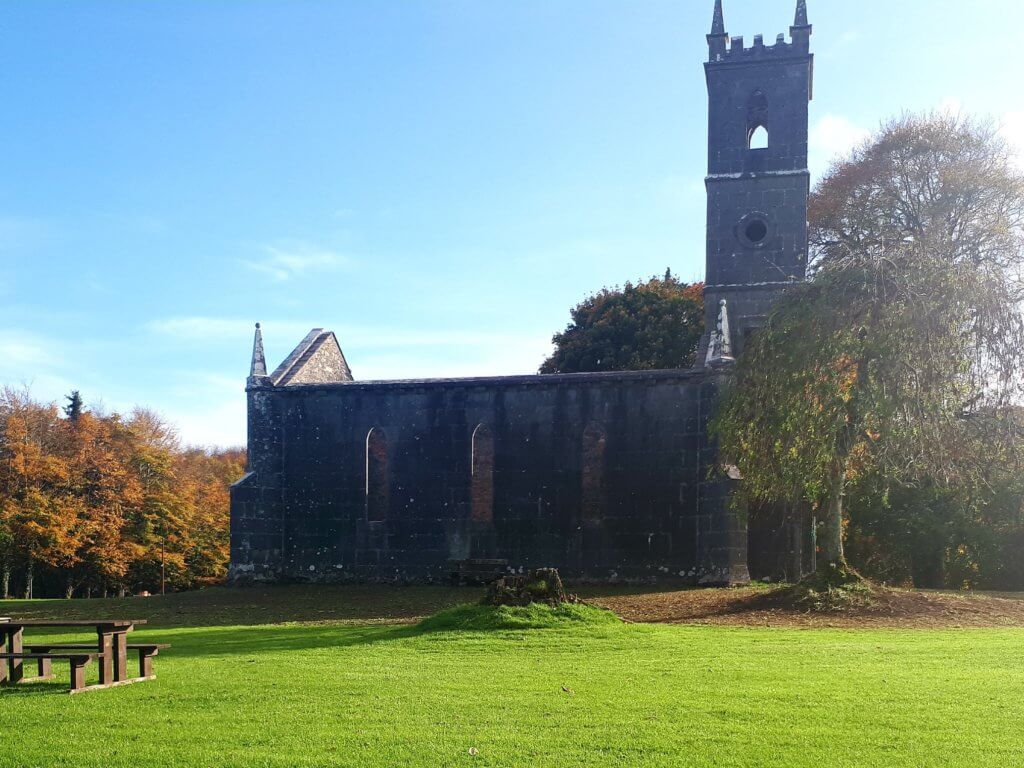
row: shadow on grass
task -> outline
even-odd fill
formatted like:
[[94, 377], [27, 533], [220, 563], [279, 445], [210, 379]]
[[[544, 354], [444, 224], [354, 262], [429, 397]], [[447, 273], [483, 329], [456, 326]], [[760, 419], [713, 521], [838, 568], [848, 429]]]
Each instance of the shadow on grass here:
[[[479, 602], [484, 590], [478, 587], [371, 585], [267, 585], [251, 587], [215, 587], [197, 591], [142, 598], [104, 598], [64, 600], [0, 600], [0, 616], [11, 616], [21, 619], [145, 619], [151, 628], [208, 626], [250, 626], [292, 622], [346, 621], [411, 622], [462, 604]], [[570, 585], [570, 590], [585, 599], [650, 595], [689, 589], [684, 583], [655, 585]]]
[[296, 625], [248, 629], [199, 629], [177, 632], [153, 633], [153, 637], [169, 641], [173, 647], [164, 654], [174, 653], [176, 657], [225, 656], [240, 657], [269, 653], [294, 652], [317, 650], [338, 650], [351, 647], [408, 639], [424, 634], [414, 625], [307, 626]]
[[[295, 625], [252, 628], [199, 628], [184, 630], [148, 631], [143, 639], [148, 642], [168, 642], [172, 647], [162, 652], [154, 662], [158, 674], [162, 665], [171, 659], [184, 661], [223, 656], [225, 665], [242, 666], [258, 662], [260, 655], [330, 651], [408, 639], [427, 634], [414, 625], [342, 626], [311, 626]], [[68, 691], [66, 662], [62, 671], [59, 662], [54, 662], [54, 670], [59, 675], [56, 681], [34, 681], [0, 686], [0, 698], [27, 695], [51, 694]], [[89, 684], [97, 682], [98, 667], [92, 663], [86, 670]], [[129, 651], [129, 673], [134, 674], [137, 653]], [[130, 638], [136, 641], [143, 640], [142, 636]]]
[[414, 621], [455, 605], [479, 600], [483, 589], [433, 586], [356, 585], [277, 585], [246, 588], [215, 587], [198, 591], [143, 598], [107, 598], [64, 600], [0, 600], [0, 616], [11, 616], [20, 619], [145, 619], [150, 627], [250, 626], [292, 622], [347, 621]]
[[[353, 624], [284, 624], [259, 626], [166, 628], [152, 628], [133, 633], [129, 638], [129, 643], [150, 642], [169, 643], [171, 647], [160, 653], [155, 662], [158, 673], [161, 665], [170, 662], [222, 658], [222, 664], [240, 666], [258, 662], [261, 656], [274, 655], [294, 655], [308, 661], [310, 652], [342, 652], [346, 649], [425, 638], [431, 643], [444, 643], [469, 633], [485, 635], [498, 635], [509, 632], [544, 632], [620, 624], [611, 612], [585, 606], [568, 606], [571, 615], [563, 616], [556, 611], [549, 615], [525, 615], [526, 609], [498, 609], [482, 606], [466, 605], [459, 609], [438, 613], [439, 622], [421, 624]], [[85, 635], [58, 635], [41, 633], [26, 633], [25, 644], [49, 642], [85, 641]], [[0, 697], [8, 691], [31, 691], [35, 683], [0, 689]], [[41, 690], [52, 691], [56, 687], [51, 683], [41, 683]], [[135, 664], [135, 652], [129, 651], [129, 665]], [[95, 674], [95, 666], [91, 664], [90, 673]]]

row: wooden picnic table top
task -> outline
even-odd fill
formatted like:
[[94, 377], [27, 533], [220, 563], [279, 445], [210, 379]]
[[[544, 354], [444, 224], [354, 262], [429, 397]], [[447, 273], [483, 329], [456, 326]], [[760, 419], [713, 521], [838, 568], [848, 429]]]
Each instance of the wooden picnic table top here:
[[135, 625], [147, 624], [147, 620], [109, 619], [87, 620], [25, 620], [11, 619], [7, 621], [0, 622], [0, 629], [5, 629], [13, 627], [73, 628], [78, 627], [109, 627], [115, 629], [131, 628]]

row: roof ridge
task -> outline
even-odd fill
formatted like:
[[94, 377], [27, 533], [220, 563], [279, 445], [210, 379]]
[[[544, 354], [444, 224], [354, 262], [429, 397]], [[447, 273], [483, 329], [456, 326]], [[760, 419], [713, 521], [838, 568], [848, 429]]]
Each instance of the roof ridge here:
[[271, 375], [272, 383], [276, 386], [293, 370], [302, 356], [314, 342], [326, 332], [323, 328], [314, 328], [307, 334]]

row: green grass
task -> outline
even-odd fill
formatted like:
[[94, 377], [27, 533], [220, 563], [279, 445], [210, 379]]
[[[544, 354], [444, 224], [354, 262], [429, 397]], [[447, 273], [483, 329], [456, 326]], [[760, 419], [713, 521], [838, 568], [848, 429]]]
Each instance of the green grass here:
[[475, 604], [466, 604], [442, 611], [420, 622], [417, 627], [420, 631], [431, 632], [454, 631], [470, 631], [483, 632], [501, 630], [565, 629], [620, 624], [621, 620], [611, 611], [582, 604], [566, 604], [555, 607], [536, 603], [525, 607], [497, 607]]
[[[411, 619], [427, 608], [467, 602], [467, 592], [293, 588], [256, 593], [213, 591], [204, 598], [177, 596], [111, 606], [100, 601], [0, 603], [0, 615], [137, 615], [155, 619], [138, 637], [174, 644], [156, 660], [157, 681], [70, 697], [55, 683], [0, 690], [0, 766], [134, 767], [185, 766], [303, 767], [324, 766], [528, 766], [592, 768], [596, 766], [1018, 766], [1024, 762], [1024, 630], [863, 631], [742, 629], [642, 625], [534, 617], [546, 629], [426, 630], [411, 624], [365, 624], [364, 618]], [[346, 600], [377, 605], [333, 607], [327, 612], [356, 614], [357, 622], [324, 623], [320, 603]], [[245, 620], [267, 615], [319, 623], [253, 624]], [[445, 615], [480, 618], [479, 611]]]

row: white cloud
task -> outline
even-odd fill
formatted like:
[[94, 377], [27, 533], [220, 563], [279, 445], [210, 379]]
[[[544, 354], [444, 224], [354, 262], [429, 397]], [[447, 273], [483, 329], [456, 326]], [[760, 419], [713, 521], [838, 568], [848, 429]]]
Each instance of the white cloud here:
[[0, 386], [22, 387], [27, 386], [35, 397], [45, 401], [61, 401], [64, 395], [81, 384], [73, 381], [72, 366], [69, 361], [68, 351], [59, 341], [19, 330], [0, 330]]
[[1001, 133], [1008, 142], [1016, 149], [1018, 164], [1024, 170], [1024, 110], [1020, 110], [1006, 113], [1000, 123]]
[[[355, 348], [377, 348], [438, 347], [448, 349], [472, 347], [511, 348], [522, 344], [535, 342], [536, 336], [518, 333], [452, 330], [445, 329], [427, 330], [416, 328], [382, 328], [375, 326], [345, 325], [329, 325], [323, 326], [334, 331], [343, 345], [347, 343]], [[144, 326], [144, 330], [162, 335], [174, 336], [186, 340], [213, 339], [218, 340], [227, 337], [252, 336], [253, 322], [249, 319], [199, 316], [181, 316], [154, 320]], [[261, 323], [265, 335], [293, 338], [296, 344], [315, 325], [286, 321], [271, 321]]]
[[449, 350], [471, 347], [483, 347], [497, 349], [511, 349], [526, 344], [535, 344], [536, 336], [527, 334], [477, 331], [394, 329], [383, 329], [367, 326], [340, 326], [333, 329], [343, 344], [346, 340], [353, 348], [374, 348], [437, 347]]
[[[156, 334], [170, 336], [189, 341], [203, 340], [219, 342], [228, 339], [251, 338], [254, 330], [254, 318], [239, 318], [196, 316], [177, 316], [150, 321], [143, 326], [144, 330]], [[276, 336], [295, 336], [295, 344], [314, 326], [293, 322], [275, 322], [263, 322], [262, 327]]]
[[244, 446], [246, 439], [246, 402], [244, 392], [244, 378], [215, 374], [210, 374], [182, 371], [172, 378], [173, 383], [167, 399], [170, 403], [161, 408], [161, 412], [170, 423], [174, 424], [183, 441], [188, 445], [222, 447]]
[[17, 331], [0, 331], [0, 360], [5, 368], [16, 367], [37, 367], [50, 366], [58, 361], [59, 357], [51, 352], [51, 343], [46, 339]]
[[847, 154], [869, 137], [870, 132], [841, 115], [829, 114], [819, 119], [811, 128], [809, 139], [809, 152], [812, 175], [819, 176], [826, 172], [830, 164], [835, 160]]
[[941, 113], [952, 116], [960, 116], [964, 111], [964, 107], [963, 103], [960, 99], [953, 97], [947, 97], [939, 104], [938, 111]]
[[268, 275], [276, 281], [285, 281], [309, 273], [331, 271], [350, 265], [351, 261], [348, 257], [332, 250], [308, 243], [300, 242], [291, 242], [274, 245], [264, 245], [261, 249], [266, 256], [257, 260], [243, 260], [243, 264], [251, 269]]
[[368, 381], [405, 379], [460, 378], [534, 374], [551, 351], [550, 340], [542, 335], [531, 337], [523, 336], [518, 338], [506, 337], [504, 342], [473, 347], [439, 347], [436, 354], [427, 352], [412, 359], [406, 354], [382, 347], [362, 352], [356, 347], [347, 356], [357, 380]]
[[[184, 444], [191, 446], [223, 448], [244, 446], [246, 442], [246, 400], [237, 381], [235, 391], [231, 396], [210, 401], [208, 392], [199, 389], [195, 394], [196, 402], [185, 405], [175, 405], [159, 407], [155, 409], [164, 420], [173, 426]], [[125, 413], [131, 408], [122, 408]]]

